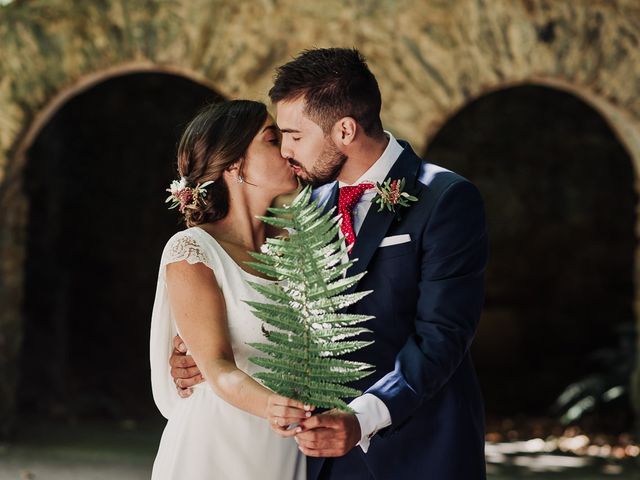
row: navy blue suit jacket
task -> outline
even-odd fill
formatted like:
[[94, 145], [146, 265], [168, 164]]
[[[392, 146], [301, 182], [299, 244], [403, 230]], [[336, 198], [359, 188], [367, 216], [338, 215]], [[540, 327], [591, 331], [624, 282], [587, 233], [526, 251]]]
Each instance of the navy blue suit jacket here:
[[[379, 212], [373, 203], [361, 228], [350, 257], [358, 259], [347, 275], [368, 272], [351, 291], [374, 290], [371, 294], [347, 310], [351, 313], [374, 315], [374, 319], [363, 325], [373, 332], [358, 339], [376, 341], [372, 345], [352, 354], [347, 358], [374, 364], [375, 373], [353, 384], [355, 388], [375, 395], [385, 403], [391, 415], [392, 424], [375, 435], [366, 454], [358, 446], [342, 457], [331, 459], [308, 458], [308, 478], [355, 479], [485, 480], [484, 445], [484, 406], [469, 350], [477, 328], [483, 303], [484, 275], [488, 252], [487, 236], [483, 203], [477, 188], [463, 177], [424, 161], [415, 154], [406, 142], [401, 142], [404, 150], [387, 177], [393, 179], [406, 178], [405, 190], [418, 197], [418, 201], [399, 209], [395, 214], [388, 211]], [[329, 209], [337, 203], [337, 182], [315, 189], [314, 196]], [[385, 236], [409, 234], [410, 242], [378, 248]]]

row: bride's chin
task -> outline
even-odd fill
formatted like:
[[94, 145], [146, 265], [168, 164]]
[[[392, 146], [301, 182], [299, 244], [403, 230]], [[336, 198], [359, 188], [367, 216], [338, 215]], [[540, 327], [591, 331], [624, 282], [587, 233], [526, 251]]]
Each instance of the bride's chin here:
[[299, 185], [299, 183], [298, 179], [296, 175], [292, 173], [292, 175], [290, 178], [289, 184], [290, 188], [289, 192], [291, 192], [297, 189]]
[[286, 195], [294, 193], [298, 187], [298, 185], [297, 180], [294, 184], [290, 185], [289, 185], [287, 189], [279, 193], [278, 195]]

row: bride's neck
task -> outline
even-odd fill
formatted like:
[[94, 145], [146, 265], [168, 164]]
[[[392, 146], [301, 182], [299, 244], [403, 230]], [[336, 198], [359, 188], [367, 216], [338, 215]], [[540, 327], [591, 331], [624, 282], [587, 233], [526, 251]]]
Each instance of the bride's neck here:
[[257, 251], [265, 241], [266, 235], [266, 225], [256, 217], [265, 215], [273, 199], [260, 195], [255, 186], [247, 184], [240, 184], [229, 187], [229, 208], [228, 213], [225, 217], [214, 224], [214, 230], [221, 239], [244, 247], [248, 250]]

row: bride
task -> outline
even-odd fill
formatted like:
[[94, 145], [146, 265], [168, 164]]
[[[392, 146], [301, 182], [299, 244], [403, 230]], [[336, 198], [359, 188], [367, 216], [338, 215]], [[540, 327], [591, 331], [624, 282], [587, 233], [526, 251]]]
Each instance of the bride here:
[[[249, 361], [249, 357], [262, 355], [246, 343], [264, 341], [260, 322], [251, 312], [244, 300], [267, 301], [250, 287], [248, 281], [267, 283], [274, 281], [250, 269], [244, 262], [251, 259], [247, 252], [259, 250], [266, 237], [282, 233], [272, 231], [255, 217], [265, 214], [274, 197], [297, 189], [297, 180], [287, 161], [280, 154], [280, 134], [265, 104], [238, 99], [206, 107], [187, 126], [178, 148], [178, 169], [181, 179], [172, 183], [169, 201], [180, 211], [188, 228], [174, 235], [167, 243], [162, 255], [151, 326], [150, 353], [153, 396], [160, 411], [168, 419], [153, 467], [152, 479], [305, 479], [305, 459], [294, 439], [295, 429], [287, 427], [311, 415], [312, 407], [275, 394], [251, 377], [261, 369]], [[173, 338], [178, 332], [206, 380], [194, 387], [191, 397], [180, 400], [170, 373], [169, 361]]]

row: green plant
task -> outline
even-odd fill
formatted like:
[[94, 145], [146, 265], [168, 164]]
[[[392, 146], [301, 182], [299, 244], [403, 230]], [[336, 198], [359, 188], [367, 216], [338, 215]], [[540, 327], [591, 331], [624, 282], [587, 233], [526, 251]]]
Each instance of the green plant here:
[[269, 238], [260, 253], [251, 253], [258, 262], [247, 262], [254, 269], [278, 280], [269, 284], [252, 283], [252, 287], [268, 299], [270, 303], [248, 302], [257, 317], [267, 324], [263, 329], [267, 342], [249, 344], [267, 356], [250, 358], [252, 362], [268, 370], [254, 375], [276, 393], [319, 407], [352, 411], [342, 398], [358, 396], [361, 392], [345, 385], [371, 374], [370, 364], [346, 360], [338, 357], [365, 347], [373, 342], [353, 340], [353, 338], [370, 330], [357, 325], [374, 317], [344, 313], [344, 309], [372, 292], [343, 293], [359, 281], [366, 272], [350, 277], [344, 277], [352, 261], [343, 262], [346, 255], [345, 243], [338, 235], [339, 218], [334, 216], [332, 210], [323, 213], [315, 201], [311, 201], [311, 189], [307, 187], [287, 206], [268, 209], [274, 216], [260, 217], [266, 224], [289, 230], [289, 237]]
[[630, 377], [635, 365], [636, 352], [635, 345], [635, 327], [631, 321], [619, 327], [618, 336], [618, 343], [616, 347], [607, 348], [597, 351], [593, 356], [600, 367], [597, 371], [567, 386], [556, 400], [552, 408], [555, 414], [559, 416], [562, 423], [566, 425], [574, 422], [580, 419], [587, 413], [614, 402], [620, 402], [628, 398]]

